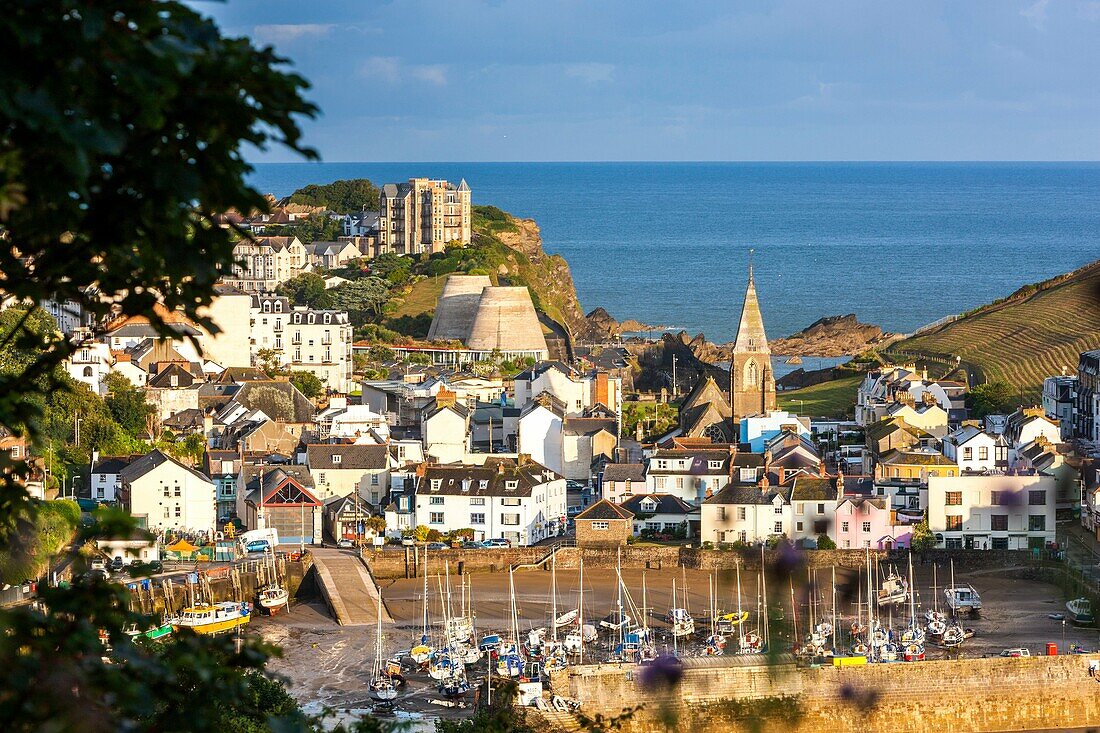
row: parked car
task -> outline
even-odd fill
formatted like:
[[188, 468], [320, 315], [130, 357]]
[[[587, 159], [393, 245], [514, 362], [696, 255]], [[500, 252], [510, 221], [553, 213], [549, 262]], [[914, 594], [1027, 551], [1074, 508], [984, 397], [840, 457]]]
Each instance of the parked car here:
[[107, 568], [106, 560], [102, 557], [97, 556], [92, 559], [90, 563], [90, 569], [93, 571], [105, 572]]
[[427, 549], [432, 550], [441, 550], [450, 549], [450, 546], [448, 544], [441, 542], [432, 542], [427, 544]]
[[153, 560], [147, 564], [147, 571], [151, 574], [161, 573], [163, 570], [163, 563], [159, 560]]
[[404, 546], [411, 546], [415, 545], [415, 540], [412, 538], [403, 538], [400, 543]]
[[270, 544], [265, 539], [248, 543], [245, 547], [247, 553], [262, 553], [268, 551], [270, 548]]
[[1011, 657], [1015, 658], [1024, 657], [1031, 657], [1030, 651], [1026, 648], [1009, 648], [1004, 650], [1000, 654], [1001, 657]]
[[464, 541], [461, 546], [462, 549], [482, 549], [485, 547], [484, 543], [475, 541]]
[[124, 560], [121, 556], [116, 556], [110, 561], [109, 565], [109, 569], [113, 572], [119, 572], [124, 569], [126, 564]]
[[504, 538], [494, 538], [484, 541], [484, 546], [488, 548], [511, 548], [511, 541]]
[[343, 549], [349, 549], [354, 548], [354, 543], [351, 539], [343, 538], [338, 541], [337, 546]]

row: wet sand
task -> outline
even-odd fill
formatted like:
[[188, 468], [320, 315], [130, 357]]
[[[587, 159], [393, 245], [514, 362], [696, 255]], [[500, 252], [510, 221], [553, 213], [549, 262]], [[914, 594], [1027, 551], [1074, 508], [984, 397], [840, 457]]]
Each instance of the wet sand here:
[[[373, 708], [365, 689], [374, 657], [374, 626], [341, 627], [332, 620], [321, 602], [294, 605], [289, 614], [255, 619], [251, 627], [265, 639], [282, 647], [283, 657], [272, 661], [269, 668], [286, 678], [291, 693], [313, 713], [330, 707], [354, 716]], [[1010, 577], [1008, 572], [982, 571], [957, 574], [957, 582], [972, 582], [982, 595], [983, 609], [979, 616], [961, 621], [977, 633], [959, 649], [950, 651], [928, 645], [928, 659], [994, 655], [1009, 647], [1027, 647], [1033, 655], [1044, 654], [1046, 642], [1055, 642], [1063, 652], [1074, 642], [1090, 650], [1100, 647], [1097, 628], [1077, 628], [1069, 623], [1063, 624], [1048, 618], [1048, 614], [1066, 610], [1060, 589], [1053, 585]], [[710, 576], [705, 571], [645, 571], [649, 623], [656, 631], [660, 650], [671, 646], [662, 618], [670, 606], [674, 578], [676, 582], [678, 602], [696, 615], [698, 629], [706, 628]], [[423, 608], [421, 578], [382, 582], [382, 595], [394, 622], [383, 629], [383, 650], [387, 657], [418, 642]], [[508, 631], [509, 581], [507, 573], [470, 575], [478, 634]], [[535, 570], [514, 573], [521, 633], [549, 622], [551, 573]], [[397, 709], [413, 715], [414, 729], [430, 730], [433, 717], [466, 714], [428, 703], [438, 695], [425, 674], [412, 674], [406, 665], [409, 682], [399, 696]], [[610, 614], [617, 597], [614, 570], [585, 569], [585, 619], [589, 624]], [[579, 587], [576, 572], [558, 572], [559, 613], [576, 606]], [[723, 612], [736, 608], [735, 575], [731, 570], [717, 573], [719, 607]], [[918, 590], [918, 615], [933, 602], [931, 566], [915, 568], [915, 584]], [[742, 573], [742, 609], [755, 613], [757, 593], [756, 574]], [[642, 570], [623, 570], [624, 579], [636, 606], [642, 606]], [[829, 617], [830, 575], [819, 570], [817, 578], [820, 589], [819, 613]], [[436, 624], [441, 616], [438, 582], [433, 576], [429, 583], [429, 617]], [[770, 595], [785, 607], [784, 614], [790, 620], [790, 584], [785, 588], [769, 588]], [[839, 600], [838, 609], [844, 616], [839, 628], [846, 629], [855, 615], [856, 605]], [[461, 604], [458, 578], [451, 577], [451, 606], [457, 611]], [[805, 577], [793, 579], [796, 599], [806, 598]], [[855, 588], [855, 580], [838, 573], [838, 587]], [[800, 633], [805, 633], [806, 609], [801, 607], [797, 621]], [[899, 628], [908, 614], [908, 609], [898, 609], [893, 620]], [[946, 570], [940, 569], [940, 609]], [[599, 647], [608, 650], [611, 640], [602, 637]], [[701, 643], [697, 642], [687, 653], [701, 653]], [[470, 674], [472, 686], [480, 674], [480, 669]]]

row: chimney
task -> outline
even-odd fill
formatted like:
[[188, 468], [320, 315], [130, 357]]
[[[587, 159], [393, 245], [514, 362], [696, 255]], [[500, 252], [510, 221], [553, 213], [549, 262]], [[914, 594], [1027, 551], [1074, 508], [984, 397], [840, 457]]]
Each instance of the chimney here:
[[826, 476], [825, 464], [824, 461], [820, 461], [818, 465], [818, 474], [821, 478]]
[[778, 479], [779, 485], [783, 485], [785, 481], [786, 475], [786, 470], [784, 467], [780, 467], [778, 473]]
[[346, 409], [348, 404], [346, 395], [339, 394], [335, 394], [329, 397], [328, 407], [333, 408]]
[[452, 391], [444, 389], [440, 389], [435, 398], [437, 407], [446, 407], [456, 405], [457, 394]]
[[603, 371], [598, 371], [595, 375], [595, 390], [594, 401], [605, 406], [610, 407], [608, 374]]
[[708, 486], [705, 491], [704, 496], [705, 500], [709, 500], [713, 495], [713, 491], [712, 487]]
[[837, 477], [836, 486], [836, 497], [838, 501], [843, 498], [844, 492], [844, 478], [843, 473], [839, 473]]

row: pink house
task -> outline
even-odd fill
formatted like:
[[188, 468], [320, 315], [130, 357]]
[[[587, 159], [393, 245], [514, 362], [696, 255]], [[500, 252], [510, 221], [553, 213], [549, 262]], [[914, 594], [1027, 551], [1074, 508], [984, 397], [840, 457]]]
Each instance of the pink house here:
[[890, 549], [896, 547], [908, 547], [911, 535], [911, 525], [896, 523], [895, 514], [890, 508], [888, 499], [873, 497], [846, 497], [838, 504], [834, 517], [833, 538], [839, 549]]

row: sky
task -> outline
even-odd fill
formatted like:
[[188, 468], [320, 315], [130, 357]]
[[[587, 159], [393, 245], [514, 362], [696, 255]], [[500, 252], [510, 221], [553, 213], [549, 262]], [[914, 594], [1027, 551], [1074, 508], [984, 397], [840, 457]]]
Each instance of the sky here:
[[[307, 96], [323, 109], [319, 119], [305, 123], [306, 139], [328, 161], [955, 160], [1099, 160], [1100, 148], [1100, 0], [757, 0], [682, 3], [639, 0], [311, 0], [193, 0], [190, 5], [218, 20], [224, 32], [274, 46], [313, 85]], [[279, 150], [250, 156], [257, 162], [294, 160]]]

